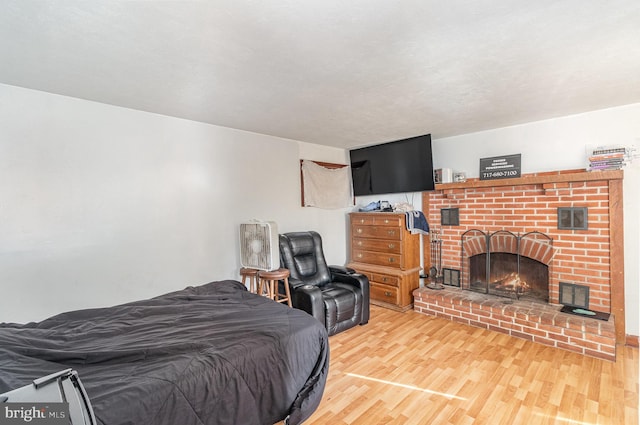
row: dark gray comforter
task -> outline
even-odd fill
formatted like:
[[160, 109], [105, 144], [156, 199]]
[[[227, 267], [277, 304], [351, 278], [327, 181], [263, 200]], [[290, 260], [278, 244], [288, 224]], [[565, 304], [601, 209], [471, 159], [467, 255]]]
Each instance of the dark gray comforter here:
[[316, 409], [321, 399], [328, 371], [329, 348], [326, 331], [320, 323], [308, 314], [247, 292], [238, 281], [221, 281], [186, 289], [151, 299], [108, 308], [82, 310], [60, 314], [38, 323], [18, 324], [0, 324], [0, 393], [29, 384], [32, 379], [70, 367], [77, 370], [90, 398], [98, 422], [105, 425], [272, 424], [289, 416], [289, 424], [301, 423]]

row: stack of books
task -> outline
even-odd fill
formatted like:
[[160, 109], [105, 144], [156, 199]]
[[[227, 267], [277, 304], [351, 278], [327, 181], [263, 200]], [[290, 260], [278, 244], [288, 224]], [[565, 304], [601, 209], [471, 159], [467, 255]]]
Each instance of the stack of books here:
[[625, 165], [631, 161], [632, 157], [632, 149], [627, 147], [609, 146], [595, 148], [589, 158], [589, 165], [587, 169], [589, 171], [597, 171], [618, 170], [622, 169]]

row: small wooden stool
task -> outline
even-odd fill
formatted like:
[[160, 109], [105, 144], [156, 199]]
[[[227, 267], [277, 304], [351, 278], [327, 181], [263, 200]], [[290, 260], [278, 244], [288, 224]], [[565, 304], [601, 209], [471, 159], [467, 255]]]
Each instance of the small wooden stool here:
[[[287, 302], [288, 306], [292, 307], [291, 299], [288, 281], [290, 274], [289, 270], [285, 268], [281, 268], [274, 271], [259, 271], [258, 274], [259, 283], [258, 292], [262, 293], [265, 285], [266, 286], [268, 294], [267, 296], [277, 302]], [[279, 279], [284, 281], [284, 286], [285, 294], [279, 293], [278, 283]]]
[[240, 269], [240, 274], [242, 278], [242, 282], [246, 287], [246, 283], [247, 277], [249, 280], [249, 291], [253, 293], [257, 293], [258, 289], [258, 270], [256, 269], [244, 267]]

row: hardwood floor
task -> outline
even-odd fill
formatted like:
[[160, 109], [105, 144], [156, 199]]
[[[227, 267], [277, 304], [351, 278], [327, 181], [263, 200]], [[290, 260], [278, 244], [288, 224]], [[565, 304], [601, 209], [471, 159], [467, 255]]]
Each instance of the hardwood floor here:
[[317, 411], [304, 423], [309, 425], [372, 424], [456, 424], [525, 425], [548, 424], [588, 425], [638, 425], [638, 348], [619, 347], [616, 363], [600, 360], [518, 339], [496, 332], [475, 328], [438, 318], [417, 314], [412, 311], [400, 313], [372, 305], [370, 323], [330, 337], [331, 356], [330, 371], [323, 399]]

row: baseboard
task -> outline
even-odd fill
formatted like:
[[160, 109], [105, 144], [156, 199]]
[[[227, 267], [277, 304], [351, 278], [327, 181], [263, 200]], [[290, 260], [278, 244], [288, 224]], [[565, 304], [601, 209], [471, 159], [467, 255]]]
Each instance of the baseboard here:
[[639, 336], [631, 335], [626, 335], [625, 345], [638, 348], [639, 346]]
[[400, 307], [398, 305], [384, 302], [378, 300], [370, 299], [370, 304], [372, 304], [377, 306], [387, 308], [396, 311], [401, 312], [405, 312], [413, 309], [413, 303], [406, 306]]

